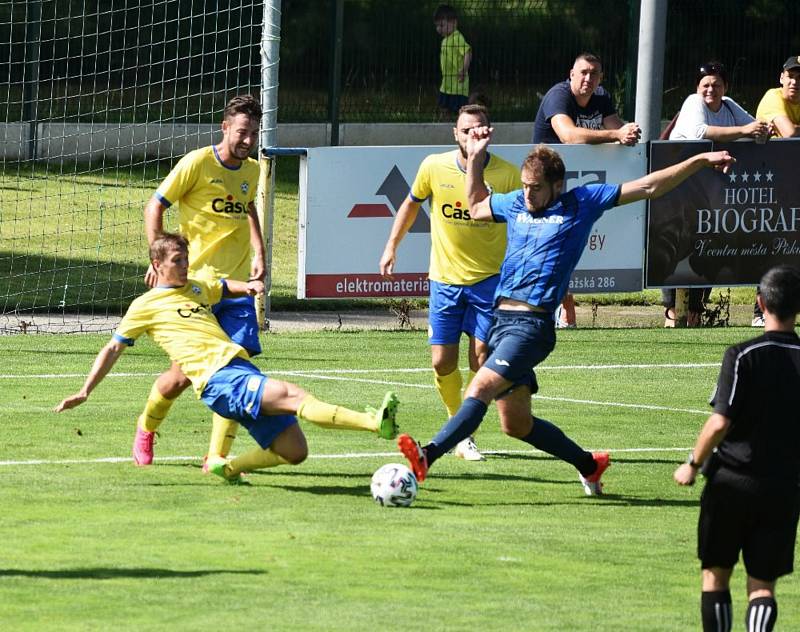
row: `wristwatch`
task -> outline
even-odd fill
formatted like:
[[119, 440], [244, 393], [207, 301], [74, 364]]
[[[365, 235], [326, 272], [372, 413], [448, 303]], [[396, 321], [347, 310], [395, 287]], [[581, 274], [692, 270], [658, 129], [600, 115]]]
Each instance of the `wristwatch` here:
[[691, 467], [696, 470], [698, 470], [702, 467], [702, 463], [697, 463], [694, 459], [694, 453], [695, 452], [691, 451], [688, 456], [686, 463]]

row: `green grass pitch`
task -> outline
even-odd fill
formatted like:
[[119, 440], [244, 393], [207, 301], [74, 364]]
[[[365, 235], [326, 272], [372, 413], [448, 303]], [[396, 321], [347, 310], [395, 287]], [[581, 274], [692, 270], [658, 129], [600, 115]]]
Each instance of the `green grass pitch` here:
[[[325, 430], [303, 423], [312, 455], [304, 464], [252, 474], [250, 487], [232, 487], [201, 473], [200, 460], [208, 441], [210, 413], [188, 393], [183, 395], [162, 427], [153, 467], [135, 468], [128, 458], [135, 420], [155, 375], [168, 365], [161, 351], [144, 339], [127, 352], [85, 405], [59, 416], [49, 411], [63, 396], [77, 390], [106, 336], [0, 336], [0, 466], [0, 620], [4, 629], [15, 630], [238, 630], [680, 630], [699, 629], [699, 568], [694, 553], [700, 485], [681, 489], [670, 478], [704, 422], [724, 347], [752, 335], [750, 328], [706, 330], [583, 330], [560, 332], [556, 350], [538, 372], [541, 390], [533, 411], [556, 423], [586, 448], [612, 451], [604, 498], [585, 498], [573, 469], [500, 434], [493, 407], [477, 436], [481, 448], [492, 452], [484, 463], [468, 463], [446, 456], [436, 464], [411, 509], [386, 509], [374, 504], [369, 493], [370, 474], [385, 462], [403, 462], [393, 445], [370, 434]], [[320, 397], [357, 408], [376, 403], [389, 388], [399, 392], [401, 428], [426, 441], [445, 419], [432, 383], [425, 332], [399, 332], [322, 332], [269, 335], [257, 364], [270, 375], [297, 382]], [[792, 575], [778, 583], [779, 630], [800, 630], [800, 581]], [[745, 607], [743, 569], [738, 566], [733, 583], [735, 629], [741, 629]], [[254, 444], [243, 430], [233, 450], [243, 450]]]

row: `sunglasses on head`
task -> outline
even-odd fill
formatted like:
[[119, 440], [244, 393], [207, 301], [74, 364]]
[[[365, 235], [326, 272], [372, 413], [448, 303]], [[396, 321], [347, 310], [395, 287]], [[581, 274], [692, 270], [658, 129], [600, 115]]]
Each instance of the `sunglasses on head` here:
[[710, 75], [720, 77], [727, 86], [728, 81], [727, 72], [723, 64], [716, 62], [708, 62], [701, 65], [698, 70], [696, 84], [703, 78]]

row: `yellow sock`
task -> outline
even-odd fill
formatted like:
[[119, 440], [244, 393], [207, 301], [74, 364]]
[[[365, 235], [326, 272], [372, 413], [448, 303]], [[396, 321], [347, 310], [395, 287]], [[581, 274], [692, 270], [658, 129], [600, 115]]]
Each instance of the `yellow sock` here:
[[138, 419], [138, 424], [141, 429], [150, 432], [156, 431], [166, 416], [175, 400], [165, 398], [158, 389], [155, 382], [151, 388], [144, 410]]
[[462, 376], [459, 368], [447, 375], [440, 375], [434, 371], [434, 382], [439, 395], [445, 406], [450, 417], [454, 416], [460, 407], [462, 402], [462, 396], [461, 392], [462, 384]]
[[218, 456], [227, 457], [234, 441], [239, 427], [239, 423], [233, 420], [227, 419], [215, 413], [212, 415], [212, 428], [208, 452], [209, 456]]
[[297, 411], [297, 416], [325, 428], [363, 430], [377, 432], [379, 424], [373, 415], [365, 412], [359, 412], [343, 407], [320, 401], [311, 395], [307, 395], [300, 404]]
[[259, 469], [263, 469], [289, 463], [288, 461], [270, 449], [264, 449], [257, 447], [233, 459], [225, 468], [225, 474], [227, 478], [233, 477], [243, 472], [247, 472]]

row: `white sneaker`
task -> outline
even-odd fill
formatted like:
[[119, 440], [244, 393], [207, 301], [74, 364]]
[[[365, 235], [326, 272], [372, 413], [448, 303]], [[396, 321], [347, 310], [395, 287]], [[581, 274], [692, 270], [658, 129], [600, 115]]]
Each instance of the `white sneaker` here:
[[756, 327], [760, 328], [765, 326], [765, 321], [763, 316], [754, 316], [753, 320], [752, 318], [751, 326], [755, 328]]
[[484, 461], [485, 457], [480, 453], [471, 436], [457, 444], [455, 448], [454, 453], [457, 458], [461, 458], [467, 461]]

